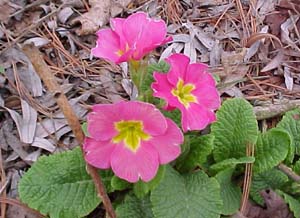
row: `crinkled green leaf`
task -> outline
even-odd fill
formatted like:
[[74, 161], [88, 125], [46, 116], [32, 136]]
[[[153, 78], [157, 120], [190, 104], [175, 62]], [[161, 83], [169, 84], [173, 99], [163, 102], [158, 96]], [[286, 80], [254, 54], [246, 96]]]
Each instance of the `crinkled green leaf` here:
[[299, 175], [300, 173], [300, 160], [299, 160], [295, 162], [293, 166], [293, 171], [297, 174]]
[[289, 134], [285, 131], [281, 129], [276, 128], [272, 128], [274, 129], [271, 129], [265, 133], [261, 133], [258, 138], [257, 143], [255, 147], [255, 156], [254, 171], [261, 172], [266, 171], [273, 168], [273, 167], [277, 165], [285, 159], [287, 155], [290, 146], [291, 140]]
[[180, 127], [181, 127], [181, 114], [179, 110], [177, 109], [176, 109], [169, 111], [163, 110], [161, 111], [165, 117], [167, 117], [171, 119]]
[[87, 122], [85, 122], [81, 125], [82, 131], [83, 131], [85, 136], [89, 136], [88, 130], [87, 127]]
[[293, 213], [295, 218], [300, 218], [300, 204], [299, 200], [298, 200], [291, 196], [285, 193], [280, 190], [276, 190], [277, 193], [281, 195], [284, 199], [284, 201], [288, 204], [290, 209]]
[[181, 162], [177, 164], [177, 168], [181, 171], [185, 172], [190, 171], [200, 166], [204, 163], [205, 163], [208, 155], [212, 152], [214, 136], [210, 134], [211, 135], [206, 135], [202, 136], [198, 135], [194, 135], [189, 138], [190, 147], [189, 151], [185, 157]]
[[179, 146], [181, 146], [181, 152], [180, 156], [176, 159], [176, 166], [177, 164], [179, 165], [183, 162], [188, 155], [190, 151], [190, 136], [187, 134], [185, 134], [184, 137], [184, 143], [183, 143]]
[[237, 158], [244, 157], [246, 152], [246, 148], [247, 144], [255, 144], [257, 139], [258, 133], [258, 128], [257, 123], [253, 109], [250, 103], [243, 99], [239, 98], [233, 98], [225, 101], [217, 113], [217, 122], [213, 123], [211, 129], [212, 133], [215, 137], [214, 144], [215, 148], [213, 153], [214, 157], [217, 162], [231, 158]]
[[256, 158], [252, 157], [248, 156], [250, 157], [243, 157], [236, 159], [237, 158], [232, 158], [224, 160], [215, 164], [210, 167], [210, 170], [217, 172], [228, 168], [233, 168], [237, 165], [239, 164], [254, 163], [255, 159]]
[[181, 175], [171, 167], [167, 166], [164, 177], [160, 183], [151, 193], [152, 210], [156, 218], [219, 218], [222, 207], [222, 200], [220, 194], [220, 186], [215, 178], [209, 178], [204, 172], [200, 171], [191, 174]]
[[152, 74], [154, 71], [163, 73], [167, 73], [169, 71], [170, 67], [170, 65], [166, 62], [163, 60], [157, 63], [153, 63], [149, 65], [147, 70], [149, 71], [147, 72]]
[[118, 190], [119, 191], [124, 190], [130, 187], [131, 187], [132, 184], [128, 182], [127, 181], [120, 178], [114, 175], [111, 180], [111, 186], [114, 190]]
[[[75, 148], [74, 150], [48, 156], [41, 156], [38, 160], [24, 175], [21, 179], [18, 188], [21, 201], [30, 207], [40, 211], [43, 214], [48, 215], [52, 218], [78, 218], [87, 215], [96, 208], [100, 201], [99, 197], [97, 196], [94, 184], [91, 178], [86, 171], [86, 166], [82, 156], [80, 148]], [[110, 180], [112, 176], [112, 172], [106, 171], [102, 173], [102, 178], [106, 184], [110, 184]]]
[[168, 63], [164, 61], [160, 61], [159, 63], [155, 63], [151, 64], [147, 67], [147, 71], [140, 88], [140, 92], [146, 94], [152, 93], [151, 86], [151, 85], [154, 81], [153, 74], [154, 71], [165, 73], [168, 72], [169, 68], [170, 67]]
[[138, 198], [142, 198], [146, 195], [153, 189], [157, 186], [163, 177], [165, 172], [165, 165], [161, 165], [159, 169], [155, 177], [155, 178], [148, 182], [144, 182], [140, 180], [136, 183], [133, 185], [133, 189], [134, 193]]
[[241, 189], [235, 184], [231, 181], [232, 174], [235, 168], [229, 168], [227, 169], [222, 171], [218, 173], [215, 177], [218, 181], [220, 185], [221, 189], [221, 197], [223, 200], [223, 205], [222, 214], [225, 215], [230, 215], [236, 213], [240, 206], [241, 195], [242, 197]]
[[151, 208], [151, 204], [149, 196], [146, 196], [142, 199], [137, 198], [136, 196], [132, 194], [128, 194], [125, 198], [124, 202], [120, 205], [117, 207], [116, 212], [118, 218], [154, 218]]
[[263, 205], [264, 201], [261, 195], [260, 196], [260, 191], [267, 189], [273, 189], [271, 190], [280, 189], [289, 180], [287, 176], [282, 172], [274, 168], [275, 169], [268, 170], [264, 172], [258, 173], [254, 173], [252, 180], [251, 186], [250, 193], [251, 198], [259, 204]]
[[300, 155], [300, 110], [299, 108], [288, 112], [283, 116], [282, 120], [278, 123], [277, 127], [283, 128], [284, 129], [289, 132], [290, 135], [292, 139], [292, 142], [290, 146], [288, 158], [287, 158], [290, 163], [292, 162], [294, 156], [294, 152], [298, 155]]
[[0, 67], [0, 73], [4, 73], [5, 71], [5, 70], [1, 65]]

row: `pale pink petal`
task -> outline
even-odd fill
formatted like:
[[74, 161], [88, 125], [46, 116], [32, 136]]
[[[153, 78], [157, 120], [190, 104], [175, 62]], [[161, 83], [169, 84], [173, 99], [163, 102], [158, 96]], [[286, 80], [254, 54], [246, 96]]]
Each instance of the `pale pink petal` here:
[[186, 72], [188, 66], [190, 61], [189, 57], [186, 56], [182, 54], [174, 54], [167, 58], [166, 59], [167, 63], [171, 64], [170, 65], [170, 69], [168, 73], [167, 72], [167, 77], [170, 83], [176, 87], [177, 83], [180, 78], [184, 80]]
[[122, 51], [126, 51], [126, 40], [123, 32], [124, 24], [124, 23], [126, 19], [122, 18], [112, 18], [114, 19], [110, 19], [110, 25], [113, 30], [118, 35], [120, 39], [120, 47]]
[[110, 163], [111, 155], [114, 150], [116, 145], [112, 144], [110, 140], [106, 141], [97, 141], [91, 138], [86, 138], [83, 145], [83, 148], [85, 152], [85, 160], [91, 165], [98, 168], [103, 169], [107, 169], [111, 167]]
[[[200, 81], [206, 81], [206, 79], [207, 75], [211, 76], [207, 73], [208, 66], [206, 64], [198, 63], [192, 63], [194, 64], [190, 64], [187, 69], [184, 81], [187, 83], [191, 83], [195, 84], [199, 82]], [[214, 86], [215, 84], [214, 80], [210, 81], [208, 81], [207, 85], [210, 85]]]
[[157, 172], [159, 164], [158, 154], [154, 147], [150, 145], [144, 146], [143, 143], [135, 153], [128, 149], [123, 145], [119, 144], [114, 151], [111, 156], [111, 164], [113, 172], [119, 177], [133, 183], [137, 182], [140, 179], [147, 182], [154, 178]]
[[195, 90], [192, 91], [192, 94], [195, 95], [198, 101], [198, 104], [202, 105], [208, 109], [212, 109], [213, 110], [219, 108], [221, 103], [220, 97], [218, 92], [215, 86], [205, 85], [197, 85]]
[[212, 116], [211, 115], [212, 111], [210, 111], [204, 107], [200, 105], [193, 103], [191, 103], [189, 108], [186, 110], [181, 110], [182, 114], [182, 120], [181, 118], [182, 123], [182, 127], [184, 132], [191, 130], [200, 130], [204, 129], [207, 125], [214, 121]]
[[124, 120], [131, 120], [142, 121], [143, 123], [144, 129], [143, 129], [145, 133], [147, 133], [151, 135], [158, 135], [162, 134], [166, 131], [167, 127], [167, 123], [165, 118], [159, 110], [153, 105], [148, 103], [136, 101], [129, 101], [127, 102], [122, 102], [118, 103], [120, 108], [121, 108], [119, 112]]
[[182, 144], [184, 139], [181, 131], [177, 126], [172, 120], [167, 118], [168, 128], [164, 135], [157, 136], [152, 138], [151, 140], [145, 142], [143, 143], [148, 143], [153, 145], [156, 149], [158, 151], [160, 164], [165, 164], [170, 162], [174, 160], [180, 155], [181, 149], [180, 144]]
[[97, 57], [106, 59], [114, 62], [118, 62], [119, 61], [119, 57], [118, 52], [121, 48], [120, 47], [120, 40], [118, 35], [113, 31], [109, 29], [102, 29], [97, 32], [98, 40], [97, 38], [97, 43], [96, 47], [91, 50], [92, 54]]
[[168, 102], [167, 103], [167, 104], [174, 107], [175, 106], [179, 103], [177, 97], [173, 96], [171, 92], [174, 87], [174, 85], [173, 85], [168, 81], [167, 76], [166, 74], [158, 73], [159, 72], [154, 72], [153, 76], [155, 80], [151, 85], [152, 90], [154, 91], [153, 96], [161, 98]]
[[178, 98], [171, 93], [172, 89], [176, 86], [174, 85], [172, 85], [169, 81], [166, 74], [165, 74], [154, 72], [153, 76], [156, 82], [152, 83], [151, 87], [153, 90], [153, 96], [161, 98], [165, 100], [167, 104], [166, 108], [163, 109], [170, 110], [171, 110], [175, 108], [184, 109], [184, 108], [183, 104], [179, 102]]
[[142, 30], [140, 37], [138, 37], [136, 44], [136, 51], [133, 57], [133, 58], [137, 60], [141, 59], [144, 55], [148, 53], [163, 43], [166, 37], [167, 28], [165, 22], [162, 20], [156, 20], [148, 18], [149, 20], [148, 24]]
[[143, 29], [147, 27], [149, 20], [146, 13], [142, 12], [137, 12], [137, 13], [130, 15], [125, 21], [123, 25], [124, 25], [123, 32], [127, 42], [128, 42], [130, 48], [135, 47], [136, 47], [136, 43], [138, 39], [139, 39], [142, 33]]
[[117, 132], [114, 126], [114, 122], [120, 121], [121, 119], [118, 108], [113, 104], [99, 104], [93, 106], [93, 112], [89, 113], [87, 118], [88, 124], [88, 131], [91, 137], [97, 140], [101, 140], [103, 141], [111, 139], [111, 138], [117, 134]]

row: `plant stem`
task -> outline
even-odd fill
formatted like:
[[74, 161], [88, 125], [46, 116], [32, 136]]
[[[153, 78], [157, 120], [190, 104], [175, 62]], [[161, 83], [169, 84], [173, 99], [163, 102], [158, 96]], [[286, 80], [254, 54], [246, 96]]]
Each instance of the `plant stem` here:
[[279, 170], [280, 170], [293, 180], [298, 183], [300, 183], [300, 176], [296, 174], [293, 170], [284, 164], [281, 163], [277, 166]]
[[[34, 68], [49, 90], [53, 95], [58, 105], [62, 111], [68, 123], [81, 147], [82, 153], [84, 156], [84, 153], [82, 145], [85, 137], [83, 132], [79, 121], [75, 113], [63, 92], [57, 82], [51, 70], [44, 60], [40, 51], [35, 46], [31, 45], [26, 45], [22, 48], [24, 52], [30, 60], [34, 67]], [[87, 163], [86, 162], [88, 172], [91, 176], [96, 187], [99, 196], [102, 200], [105, 208], [110, 218], [117, 218], [113, 208], [110, 200], [105, 190], [105, 187], [97, 171], [97, 169]]]

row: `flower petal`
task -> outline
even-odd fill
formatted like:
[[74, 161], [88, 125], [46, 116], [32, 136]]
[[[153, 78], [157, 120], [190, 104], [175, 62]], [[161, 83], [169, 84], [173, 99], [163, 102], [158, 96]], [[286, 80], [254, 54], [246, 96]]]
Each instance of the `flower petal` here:
[[160, 164], [165, 164], [170, 162], [177, 158], [180, 154], [181, 149], [180, 144], [182, 144], [184, 139], [183, 140], [183, 135], [181, 131], [177, 126], [172, 120], [167, 118], [168, 128], [164, 135], [154, 137], [150, 140], [143, 143], [149, 143], [153, 145], [156, 149], [158, 151]]
[[118, 103], [120, 108], [120, 109], [119, 113], [122, 115], [122, 119], [127, 120], [131, 120], [142, 121], [143, 123], [144, 129], [143, 127], [144, 132], [151, 135], [150, 136], [163, 134], [166, 131], [167, 127], [167, 123], [165, 118], [159, 110], [153, 105], [148, 103], [136, 101], [130, 101], [126, 102], [122, 102]]
[[88, 131], [91, 137], [97, 140], [101, 140], [103, 141], [111, 139], [111, 138], [117, 134], [117, 132], [114, 126], [114, 122], [118, 122], [121, 118], [117, 107], [113, 104], [99, 104], [93, 106], [93, 112], [89, 113], [87, 118], [88, 124]]
[[148, 24], [142, 29], [140, 37], [137, 39], [136, 44], [136, 51], [134, 54], [133, 58], [137, 60], [141, 59], [144, 55], [148, 53], [155, 48], [163, 43], [166, 37], [167, 28], [165, 22], [162, 20], [156, 20], [148, 18]]
[[123, 31], [124, 23], [126, 19], [120, 18], [112, 18], [114, 19], [110, 19], [110, 25], [113, 31], [119, 36], [120, 46], [121, 50], [124, 51], [126, 50], [126, 42], [125, 37]]
[[92, 54], [97, 57], [106, 59], [114, 62], [118, 62], [119, 58], [119, 57], [118, 53], [121, 48], [120, 47], [120, 39], [118, 35], [113, 31], [109, 29], [102, 29], [97, 32], [98, 40], [97, 38], [97, 43], [96, 47], [91, 50]]
[[189, 130], [201, 130], [205, 128], [206, 126], [212, 122], [214, 122], [216, 117], [215, 117], [213, 112], [207, 109], [203, 106], [198, 104], [192, 103], [189, 108], [185, 110], [181, 110], [182, 114], [182, 119], [181, 117], [183, 131], [185, 132]]
[[168, 104], [170, 104], [170, 106], [174, 106], [178, 104], [179, 103], [177, 99], [171, 92], [174, 87], [172, 85], [168, 80], [166, 74], [159, 73], [154, 71], [153, 76], [155, 80], [151, 85], [152, 90], [154, 91], [153, 96], [157, 97], [162, 98], [167, 101]]
[[[195, 84], [199, 82], [200, 81], [204, 81], [208, 74], [209, 76], [211, 75], [207, 73], [208, 66], [206, 64], [198, 63], [193, 63], [188, 66], [185, 77], [185, 83], [191, 83]], [[215, 85], [214, 79], [213, 81], [212, 79], [213, 83], [211, 85], [210, 83], [212, 81], [208, 81], [209, 83], [205, 83], [213, 86]]]
[[109, 141], [97, 141], [91, 138], [86, 138], [83, 145], [83, 148], [85, 152], [85, 160], [91, 165], [98, 168], [103, 169], [107, 169], [111, 167], [110, 163], [111, 155], [114, 150], [116, 146], [116, 145], [111, 143], [109, 139]]
[[197, 84], [197, 88], [191, 92], [196, 97], [198, 101], [198, 104], [202, 105], [208, 109], [214, 110], [220, 107], [221, 102], [219, 94], [215, 86], [205, 85], [199, 86]]
[[136, 153], [128, 149], [124, 145], [119, 144], [114, 151], [111, 156], [111, 164], [113, 172], [119, 177], [133, 183], [137, 182], [141, 178], [145, 182], [147, 182], [154, 178], [157, 172], [159, 164], [158, 155], [157, 151], [150, 145], [146, 146], [142, 144], [140, 148], [138, 149]]
[[182, 54], [174, 54], [169, 57], [165, 60], [170, 64], [170, 69], [168, 73], [167, 72], [167, 77], [170, 83], [175, 86], [180, 78], [184, 80], [187, 69], [190, 61], [189, 57], [186, 56]]
[[137, 13], [130, 15], [125, 21], [123, 25], [124, 25], [123, 32], [126, 39], [128, 43], [130, 48], [135, 47], [136, 49], [136, 43], [138, 39], [139, 39], [144, 28], [146, 28], [148, 24], [149, 20], [146, 13], [142, 12], [137, 12]]

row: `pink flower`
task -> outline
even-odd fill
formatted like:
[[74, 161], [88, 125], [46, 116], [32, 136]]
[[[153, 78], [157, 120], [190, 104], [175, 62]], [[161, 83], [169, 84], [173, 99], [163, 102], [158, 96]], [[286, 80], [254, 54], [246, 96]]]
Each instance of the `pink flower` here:
[[151, 19], [143, 12], [139, 12], [129, 16], [126, 19], [120, 18], [111, 19], [111, 25], [112, 29], [103, 29], [98, 31], [97, 34], [98, 38], [96, 47], [92, 49], [92, 54], [97, 57], [103, 58], [114, 62], [119, 63], [132, 60], [138, 60], [142, 59], [145, 55], [157, 47], [166, 43], [173, 39], [170, 37], [166, 38], [166, 25], [164, 21], [159, 19], [160, 20]]
[[170, 64], [170, 71], [166, 74], [154, 72], [154, 77], [156, 81], [151, 86], [154, 91], [154, 96], [164, 99], [167, 103], [166, 109], [173, 109], [178, 108], [181, 112], [182, 116], [181, 120], [183, 129], [185, 132], [189, 130], [202, 130], [209, 124], [215, 121], [216, 117], [214, 113], [214, 110], [220, 107], [220, 98], [216, 88], [214, 79], [207, 71], [207, 66], [199, 63], [189, 64], [190, 60], [187, 56], [180, 54], [174, 54], [165, 60]]
[[113, 172], [119, 177], [133, 183], [140, 179], [147, 182], [154, 178], [158, 170], [159, 164], [165, 164], [173, 160], [179, 156], [180, 152], [180, 145], [183, 141], [183, 134], [173, 121], [163, 116], [162, 113], [151, 104], [137, 101], [131, 101], [127, 102], [121, 102], [113, 104], [100, 104], [93, 106], [93, 110], [88, 116], [88, 131], [90, 136], [85, 140], [84, 144], [85, 158], [88, 163], [98, 168], [103, 169], [112, 168]]

